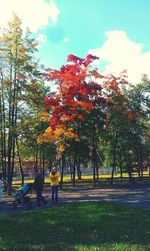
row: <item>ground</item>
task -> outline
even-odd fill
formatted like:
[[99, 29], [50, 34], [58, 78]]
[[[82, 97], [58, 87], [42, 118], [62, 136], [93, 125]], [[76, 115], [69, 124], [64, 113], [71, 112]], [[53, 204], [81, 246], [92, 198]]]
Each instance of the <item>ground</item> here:
[[[138, 185], [133, 185], [135, 184], [127, 186], [121, 188], [119, 187], [115, 187], [107, 186], [103, 188], [93, 188], [73, 187], [65, 188], [59, 191], [59, 201], [58, 205], [68, 203], [73, 203], [89, 201], [96, 201], [109, 202], [114, 204], [127, 205], [150, 209], [150, 184]], [[21, 205], [16, 209], [12, 208], [13, 197], [6, 197], [2, 203], [0, 205], [0, 214], [6, 215], [19, 213], [24, 211], [24, 210]], [[47, 200], [48, 202], [48, 207], [52, 207], [51, 200], [50, 186], [47, 185], [43, 192], [43, 194]], [[31, 194], [30, 195], [31, 199], [33, 202], [33, 209], [35, 209], [35, 194], [33, 193]]]

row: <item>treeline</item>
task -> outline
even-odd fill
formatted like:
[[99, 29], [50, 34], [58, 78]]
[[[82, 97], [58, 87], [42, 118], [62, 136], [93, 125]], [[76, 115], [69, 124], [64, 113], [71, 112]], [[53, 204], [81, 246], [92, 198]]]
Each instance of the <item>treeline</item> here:
[[122, 172], [128, 172], [129, 176], [129, 181], [133, 181], [133, 171], [138, 172], [139, 177], [143, 178], [143, 163], [146, 162], [149, 166], [150, 140], [150, 82], [145, 75], [142, 77], [141, 83], [135, 86], [130, 84], [126, 81], [126, 77], [123, 72], [118, 78], [112, 75], [103, 76], [92, 65], [93, 60], [98, 59], [92, 55], [87, 55], [85, 59], [73, 55], [69, 55], [67, 61], [70, 62], [62, 66], [60, 70], [47, 69], [45, 73], [46, 80], [52, 82], [56, 85], [57, 89], [56, 93], [49, 94], [45, 100], [45, 109], [41, 114], [41, 118], [48, 126], [42, 135], [38, 136], [38, 143], [46, 143], [53, 142], [56, 146], [57, 153], [56, 158], [59, 159], [62, 176], [64, 168], [69, 165], [72, 172], [72, 181], [75, 186], [75, 175], [77, 171], [79, 179], [81, 176], [82, 166], [86, 166], [91, 165], [93, 172], [93, 183], [94, 187], [98, 174], [98, 169], [103, 163], [106, 168], [112, 166], [111, 182], [113, 182], [114, 172], [118, 166], [122, 177]]
[[[0, 170], [3, 175], [3, 179], [7, 181], [8, 193], [9, 195], [11, 192], [14, 168], [19, 168], [22, 178], [22, 184], [24, 181], [24, 175], [23, 171], [22, 160], [29, 159], [34, 159], [35, 165], [40, 165], [44, 173], [44, 168], [50, 168], [55, 161], [60, 166], [61, 172], [61, 182], [63, 179], [63, 168], [70, 168], [72, 175], [73, 185], [75, 185], [75, 172], [81, 179], [82, 168], [90, 165], [93, 169], [93, 181], [95, 186], [95, 181], [98, 174], [98, 167], [104, 162], [105, 166], [112, 166], [112, 181], [116, 165], [119, 166], [122, 173], [126, 169], [129, 173], [129, 177], [132, 181], [131, 158], [133, 163], [137, 163], [137, 169], [139, 176], [143, 177], [143, 161], [149, 162], [150, 142], [150, 81], [144, 75], [139, 85], [134, 86], [126, 84], [118, 89], [108, 88], [106, 93], [102, 96], [101, 92], [102, 86], [93, 85], [92, 93], [83, 93], [84, 87], [77, 93], [79, 82], [75, 82], [74, 88], [68, 85], [64, 85], [65, 81], [50, 76], [48, 80], [59, 87], [57, 93], [51, 92], [45, 83], [45, 79], [44, 68], [36, 57], [38, 45], [32, 34], [27, 30], [25, 34], [21, 27], [21, 20], [14, 14], [13, 20], [7, 25], [9, 26], [0, 32]], [[72, 116], [70, 106], [73, 109], [72, 103], [65, 103], [70, 101], [65, 94], [64, 90], [71, 94], [74, 101], [78, 101], [78, 106], [76, 112], [78, 111], [77, 117], [70, 122], [70, 128], [68, 120], [65, 120], [66, 127], [69, 131], [63, 131], [55, 141], [50, 136], [48, 140], [44, 140], [37, 144], [37, 137], [46, 130], [49, 134], [54, 133], [55, 127], [52, 131], [48, 131], [49, 125], [54, 125], [51, 119], [60, 116], [60, 122], [67, 116]], [[39, 114], [45, 105], [43, 101], [45, 97], [51, 97], [58, 98], [59, 102], [52, 105], [47, 108], [48, 119], [42, 118], [40, 121]], [[87, 106], [99, 96], [102, 98], [98, 102], [94, 104], [94, 109]], [[90, 87], [90, 83], [82, 76], [81, 83]], [[68, 73], [62, 67], [61, 73]], [[88, 57], [86, 63], [92, 63]], [[108, 79], [108, 85], [112, 82]], [[60, 108], [64, 109], [62, 114]], [[69, 111], [69, 115], [65, 111]], [[64, 123], [62, 129], [64, 130]]]

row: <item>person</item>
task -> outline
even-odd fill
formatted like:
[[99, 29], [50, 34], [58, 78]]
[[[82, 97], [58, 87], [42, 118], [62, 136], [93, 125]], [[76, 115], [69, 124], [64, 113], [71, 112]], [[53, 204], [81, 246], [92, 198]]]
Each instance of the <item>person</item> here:
[[2, 184], [2, 174], [0, 174], [0, 202], [2, 202], [3, 189]]
[[60, 175], [59, 171], [54, 167], [50, 173], [50, 181], [51, 185], [52, 199], [52, 203], [58, 203], [58, 189], [59, 185]]
[[16, 192], [16, 195], [22, 194], [26, 195], [30, 190], [31, 192], [32, 184], [24, 183], [22, 187], [21, 185]]
[[34, 187], [34, 188], [36, 192], [36, 204], [37, 208], [41, 208], [41, 203], [42, 201], [44, 205], [47, 205], [47, 201], [45, 199], [42, 194], [43, 188], [43, 179], [41, 173], [39, 169], [36, 169], [35, 172]]

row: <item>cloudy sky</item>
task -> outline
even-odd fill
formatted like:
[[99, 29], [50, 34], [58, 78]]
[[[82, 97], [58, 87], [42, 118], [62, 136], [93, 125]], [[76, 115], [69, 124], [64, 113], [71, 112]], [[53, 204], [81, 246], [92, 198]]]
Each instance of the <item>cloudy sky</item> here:
[[99, 65], [101, 72], [107, 72], [117, 75], [122, 71], [126, 69], [128, 72], [128, 78], [130, 82], [139, 82], [142, 74], [148, 74], [150, 78], [150, 20], [149, 16], [150, 6], [150, 0], [0, 0], [0, 27], [3, 27], [10, 20], [12, 11], [16, 12], [22, 20], [23, 27], [28, 26], [33, 33], [35, 38], [39, 41], [39, 52], [38, 56], [45, 65], [47, 67], [60, 68], [61, 65], [66, 63], [67, 54], [74, 54], [81, 57], [85, 57], [89, 53], [100, 56]]

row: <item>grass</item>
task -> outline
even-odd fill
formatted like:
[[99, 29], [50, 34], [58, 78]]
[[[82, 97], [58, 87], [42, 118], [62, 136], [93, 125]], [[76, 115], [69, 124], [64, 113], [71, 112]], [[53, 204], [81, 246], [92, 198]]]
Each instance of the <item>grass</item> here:
[[[101, 181], [105, 180], [109, 180], [111, 178], [111, 174], [100, 174], [99, 176], [99, 180]], [[83, 175], [82, 177], [82, 181], [92, 181], [93, 179], [93, 175]], [[63, 183], [67, 183], [72, 181], [71, 180], [70, 176], [64, 176], [63, 181]], [[123, 176], [122, 180], [128, 180], [129, 175], [127, 174], [129, 173], [123, 173]], [[21, 184], [21, 180], [20, 179], [18, 180], [13, 180], [13, 185], [16, 185]], [[121, 178], [120, 179], [120, 175], [119, 173], [116, 175], [114, 175], [114, 181], [116, 180], [120, 180]], [[143, 174], [144, 175], [143, 178], [149, 178], [149, 174], [146, 170]], [[25, 182], [28, 183], [33, 183], [34, 181], [34, 179], [25, 179]], [[135, 179], [138, 180], [139, 180], [138, 173], [135, 173], [133, 174]], [[50, 183], [50, 181], [49, 177], [46, 177], [45, 179], [45, 183]], [[78, 177], [76, 175], [76, 181], [78, 181]]]
[[[134, 182], [129, 182], [128, 176], [121, 179], [120, 177], [116, 177], [113, 182], [113, 184], [111, 184], [111, 179], [109, 178], [105, 178], [103, 177], [96, 181], [95, 187], [98, 188], [126, 188], [135, 186], [139, 186], [148, 185], [150, 181], [150, 177], [143, 177], [143, 179], [138, 178], [140, 177], [135, 177]], [[85, 176], [87, 177], [81, 180], [76, 179], [76, 187], [85, 188], [83, 189], [93, 188], [93, 181], [89, 176]], [[63, 189], [68, 189], [73, 188], [73, 186], [71, 180], [65, 180], [63, 183]], [[21, 184], [21, 181], [17, 181], [13, 182], [13, 190], [17, 189]], [[44, 189], [45, 191], [50, 188], [50, 181], [46, 180], [45, 184], [44, 185]], [[33, 180], [25, 180], [25, 182], [29, 183], [33, 183]]]
[[63, 206], [63, 205], [51, 208], [14, 215], [8, 216], [0, 216], [0, 251], [81, 251], [129, 251], [146, 251], [150, 250], [150, 211], [133, 207], [119, 206], [98, 202], [89, 202], [91, 203], [72, 204]]

